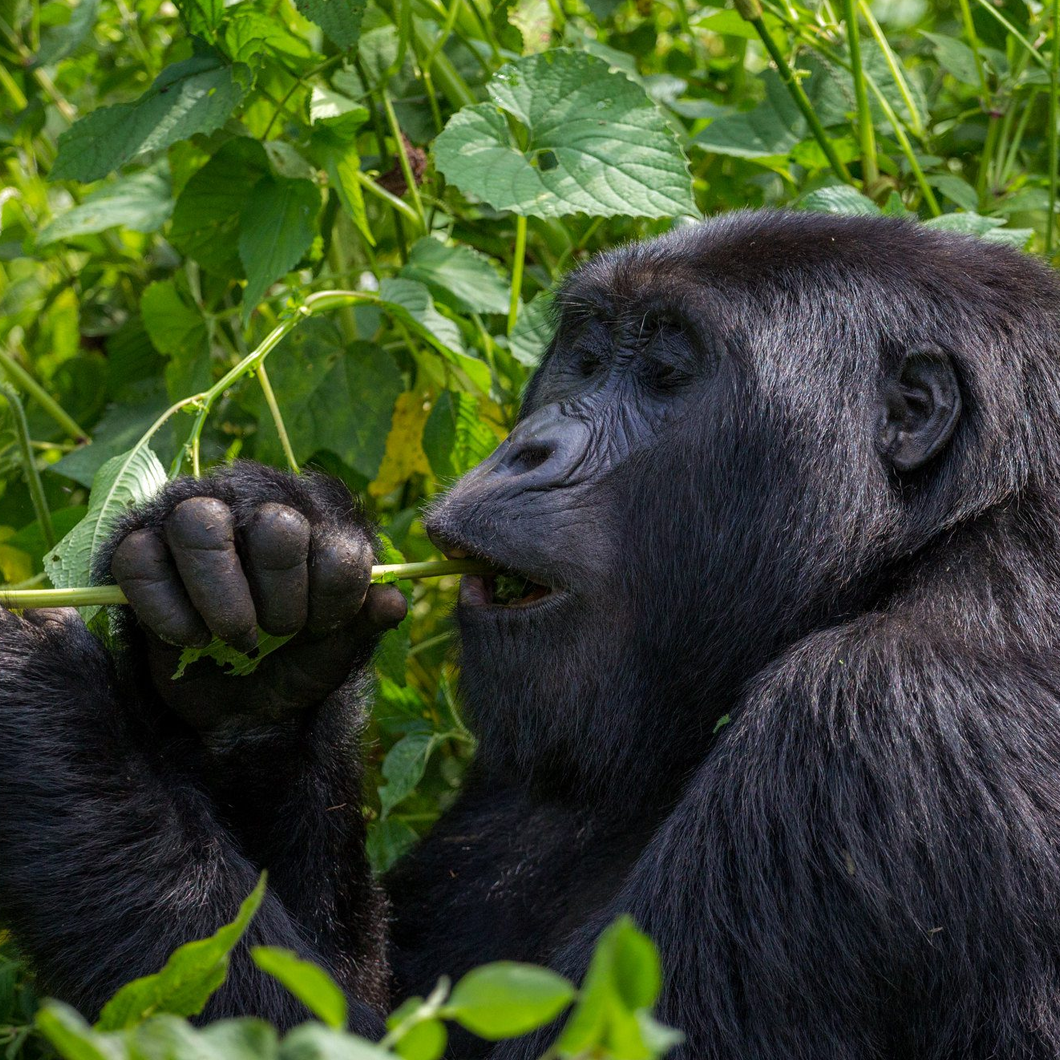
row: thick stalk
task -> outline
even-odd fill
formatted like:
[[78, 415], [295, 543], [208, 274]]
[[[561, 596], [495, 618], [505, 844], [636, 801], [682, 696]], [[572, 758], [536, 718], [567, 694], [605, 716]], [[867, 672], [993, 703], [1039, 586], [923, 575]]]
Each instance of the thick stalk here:
[[[96, 586], [80, 588], [51, 589], [0, 590], [0, 606], [10, 609], [20, 609], [122, 605], [128, 602], [124, 594], [118, 586]], [[385, 582], [478, 573], [489, 573], [494, 569], [481, 561], [468, 560], [438, 560], [373, 566], [371, 572], [372, 582]]]
[[27, 371], [12, 357], [6, 352], [0, 351], [0, 369], [7, 374], [11, 381], [21, 388], [70, 436], [78, 440], [89, 440], [89, 433], [78, 425]]
[[510, 300], [507, 322], [507, 332], [510, 336], [516, 323], [521, 292], [527, 241], [527, 217], [523, 215], [516, 215], [516, 239], [513, 257]]
[[865, 194], [871, 195], [879, 179], [875, 137], [862, 62], [856, 0], [844, 0], [844, 12], [857, 110], [857, 125], [862, 167], [862, 189]]
[[46, 544], [50, 550], [56, 543], [55, 532], [40, 476], [36, 465], [24, 410], [18, 395], [14, 388], [8, 383], [0, 383], [0, 392], [7, 400], [12, 410], [15, 430], [27, 485], [36, 516]]

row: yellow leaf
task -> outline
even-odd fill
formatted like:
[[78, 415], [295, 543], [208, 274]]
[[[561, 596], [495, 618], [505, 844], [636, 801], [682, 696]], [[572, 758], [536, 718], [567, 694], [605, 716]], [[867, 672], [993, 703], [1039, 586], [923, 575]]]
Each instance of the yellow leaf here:
[[385, 451], [377, 478], [369, 487], [369, 493], [375, 497], [385, 496], [400, 487], [414, 474], [430, 475], [430, 469], [421, 443], [423, 428], [430, 410], [430, 401], [422, 394], [407, 392], [400, 395], [396, 402], [390, 430], [387, 437]]
[[18, 583], [29, 579], [33, 574], [32, 558], [26, 553], [18, 549], [3, 545], [2, 542], [16, 534], [15, 528], [3, 525], [0, 529], [0, 581], [7, 584]]

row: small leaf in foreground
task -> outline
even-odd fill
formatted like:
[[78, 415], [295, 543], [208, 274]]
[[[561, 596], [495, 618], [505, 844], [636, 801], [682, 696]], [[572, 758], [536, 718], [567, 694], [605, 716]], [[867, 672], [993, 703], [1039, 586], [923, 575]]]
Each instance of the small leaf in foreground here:
[[264, 898], [266, 883], [264, 873], [258, 884], [241, 906], [234, 921], [220, 929], [209, 938], [185, 944], [175, 951], [159, 973], [135, 980], [120, 989], [104, 1008], [95, 1027], [101, 1031], [119, 1030], [136, 1026], [155, 1014], [164, 1013], [187, 1017], [199, 1014], [215, 991], [223, 984], [228, 970], [230, 954], [241, 939]]
[[344, 993], [332, 977], [320, 967], [299, 957], [292, 951], [275, 947], [256, 947], [251, 950], [251, 956], [259, 968], [276, 979], [308, 1008], [318, 1018], [332, 1028], [341, 1029], [347, 1024], [347, 1002]]
[[443, 1014], [480, 1037], [491, 1041], [518, 1036], [551, 1022], [573, 1001], [576, 993], [574, 986], [567, 979], [547, 969], [522, 963], [501, 961], [483, 966], [465, 975], [453, 989]]

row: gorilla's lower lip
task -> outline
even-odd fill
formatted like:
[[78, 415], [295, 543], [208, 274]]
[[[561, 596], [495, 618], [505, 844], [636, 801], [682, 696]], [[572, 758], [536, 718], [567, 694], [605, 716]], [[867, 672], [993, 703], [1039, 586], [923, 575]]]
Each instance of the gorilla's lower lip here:
[[459, 600], [460, 604], [467, 607], [481, 608], [488, 607], [499, 611], [504, 610], [526, 609], [548, 599], [553, 593], [554, 589], [534, 582], [530, 578], [521, 577], [525, 584], [525, 591], [513, 598], [501, 600], [497, 591], [497, 580], [506, 576], [500, 573], [482, 575], [474, 574], [464, 575], [461, 581]]

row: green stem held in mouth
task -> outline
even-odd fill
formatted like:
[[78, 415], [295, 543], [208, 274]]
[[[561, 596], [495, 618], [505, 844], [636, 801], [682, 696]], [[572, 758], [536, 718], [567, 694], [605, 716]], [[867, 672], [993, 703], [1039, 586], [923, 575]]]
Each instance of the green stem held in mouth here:
[[[11, 609], [120, 605], [129, 602], [118, 586], [105, 586], [59, 589], [0, 590], [0, 606]], [[438, 560], [373, 566], [371, 577], [374, 583], [473, 573], [487, 573], [493, 570], [490, 565], [477, 560], [464, 559], [460, 560]]]

